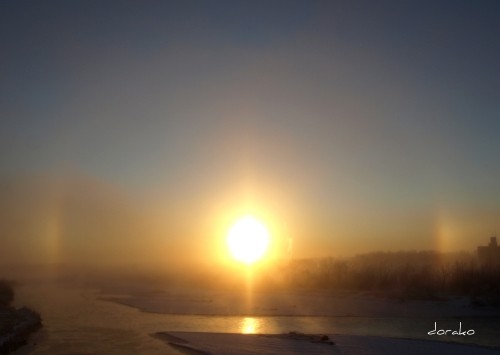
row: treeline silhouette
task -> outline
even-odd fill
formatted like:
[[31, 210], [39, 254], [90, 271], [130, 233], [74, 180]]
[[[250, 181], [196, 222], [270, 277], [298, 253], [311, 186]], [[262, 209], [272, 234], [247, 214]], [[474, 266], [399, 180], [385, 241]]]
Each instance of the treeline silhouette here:
[[256, 291], [311, 292], [348, 292], [365, 293], [375, 296], [403, 300], [444, 300], [456, 297], [468, 298], [470, 304], [478, 306], [485, 305], [500, 306], [500, 263], [482, 263], [473, 253], [442, 253], [434, 251], [413, 251], [385, 252], [379, 251], [342, 259], [329, 257], [325, 258], [292, 259], [252, 265], [251, 269], [239, 264], [199, 268], [188, 264], [183, 268], [167, 268], [159, 270], [129, 270], [76, 272], [69, 267], [61, 268], [57, 280], [66, 284], [102, 289], [104, 293], [121, 294], [161, 293], [166, 289], [188, 289], [210, 291], [235, 291], [247, 289], [251, 273], [251, 287]]
[[405, 251], [401, 252], [377, 252], [356, 256], [352, 258], [342, 260], [330, 258], [293, 260], [283, 267], [284, 279], [288, 287], [301, 289], [367, 291], [377, 295], [405, 299], [443, 299], [453, 296], [465, 296], [470, 297], [472, 303], [478, 305], [500, 305], [500, 267], [496, 264], [487, 264], [481, 263], [471, 254], [464, 253], [454, 254], [444, 254], [433, 251]]

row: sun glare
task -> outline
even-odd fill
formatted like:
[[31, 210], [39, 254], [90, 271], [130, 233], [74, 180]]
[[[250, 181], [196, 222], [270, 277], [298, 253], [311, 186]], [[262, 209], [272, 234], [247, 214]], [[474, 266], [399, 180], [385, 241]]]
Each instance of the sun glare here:
[[245, 317], [242, 322], [241, 327], [241, 333], [244, 334], [256, 334], [260, 325], [258, 320], [254, 318], [249, 317]]
[[236, 221], [229, 231], [227, 241], [229, 250], [233, 258], [239, 261], [247, 264], [251, 264], [263, 257], [263, 256], [267, 250], [269, 242], [269, 234], [264, 224], [253, 217], [249, 216], [240, 218]]

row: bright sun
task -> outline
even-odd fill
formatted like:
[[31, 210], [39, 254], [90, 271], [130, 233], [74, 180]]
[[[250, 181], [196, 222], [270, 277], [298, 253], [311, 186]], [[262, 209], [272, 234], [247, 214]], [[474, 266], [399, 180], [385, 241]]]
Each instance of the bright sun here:
[[269, 241], [269, 234], [264, 224], [253, 217], [249, 216], [245, 216], [237, 220], [230, 229], [228, 235], [227, 242], [231, 255], [237, 260], [247, 264], [251, 264], [260, 259], [265, 253], [268, 247]]

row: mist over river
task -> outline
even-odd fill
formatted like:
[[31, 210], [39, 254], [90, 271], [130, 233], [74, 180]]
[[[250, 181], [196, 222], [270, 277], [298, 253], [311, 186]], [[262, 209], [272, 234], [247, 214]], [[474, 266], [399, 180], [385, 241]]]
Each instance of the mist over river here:
[[[471, 343], [489, 346], [499, 346], [500, 323], [497, 318], [474, 317], [458, 319], [341, 317], [266, 316], [262, 317], [179, 315], [143, 312], [135, 308], [99, 299], [102, 295], [98, 290], [65, 287], [52, 283], [39, 282], [34, 284], [26, 283], [16, 289], [16, 305], [25, 305], [40, 312], [44, 326], [33, 338], [31, 342], [37, 344], [20, 349], [22, 354], [137, 354], [180, 354], [150, 334], [162, 331], [223, 332], [228, 333], [282, 333], [292, 331], [311, 333], [370, 335]], [[428, 336], [427, 332], [433, 330], [436, 320], [439, 328], [457, 330], [460, 321], [464, 330], [475, 329], [475, 336]]]

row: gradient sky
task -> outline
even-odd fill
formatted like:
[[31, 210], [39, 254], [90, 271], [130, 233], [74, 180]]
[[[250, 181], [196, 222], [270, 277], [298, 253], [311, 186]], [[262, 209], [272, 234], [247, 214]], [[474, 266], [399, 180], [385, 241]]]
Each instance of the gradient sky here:
[[54, 261], [104, 259], [114, 251], [128, 260], [171, 258], [173, 249], [208, 258], [233, 217], [250, 212], [265, 220], [278, 240], [292, 241], [294, 256], [347, 255], [375, 250], [435, 249], [473, 251], [478, 244], [486, 244], [491, 233], [500, 229], [500, 1], [451, 1], [1, 1], [0, 8], [0, 145], [1, 237], [3, 256], [15, 260], [41, 259]]

